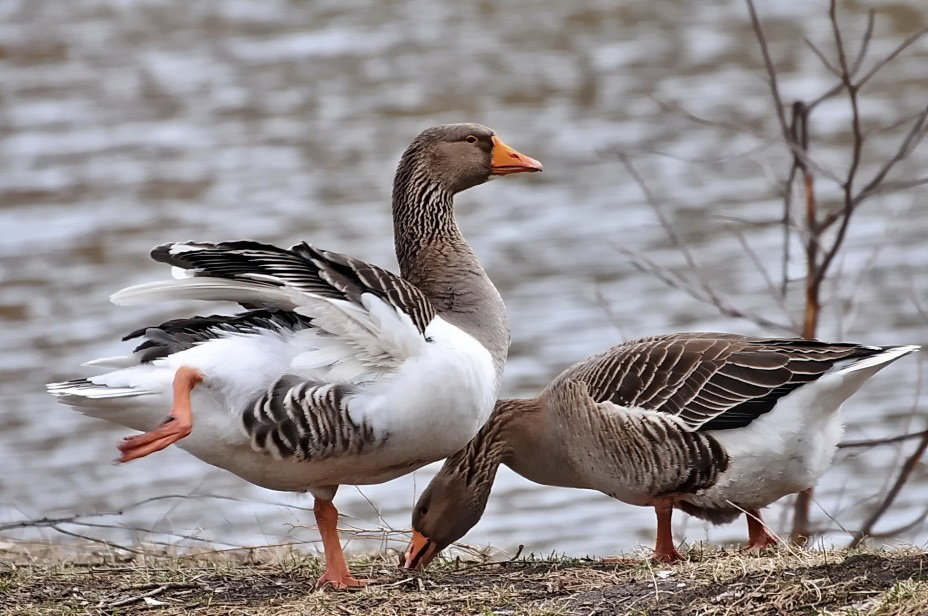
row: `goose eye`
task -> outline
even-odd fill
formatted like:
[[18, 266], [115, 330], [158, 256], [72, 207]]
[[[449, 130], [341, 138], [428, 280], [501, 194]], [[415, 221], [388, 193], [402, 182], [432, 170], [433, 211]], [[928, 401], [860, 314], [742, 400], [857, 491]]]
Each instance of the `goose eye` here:
[[419, 510], [419, 515], [421, 516], [425, 516], [428, 512], [428, 507], [426, 506], [421, 506]]
[[468, 136], [467, 136], [465, 140], [469, 143], [475, 143], [479, 140], [476, 136], [472, 135]]

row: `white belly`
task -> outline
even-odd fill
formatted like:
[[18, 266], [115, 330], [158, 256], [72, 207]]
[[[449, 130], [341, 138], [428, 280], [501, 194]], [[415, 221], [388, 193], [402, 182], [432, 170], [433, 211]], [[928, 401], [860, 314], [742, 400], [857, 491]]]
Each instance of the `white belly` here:
[[820, 411], [801, 409], [787, 404], [759, 418], [743, 429], [711, 431], [707, 433], [717, 439], [731, 457], [729, 466], [714, 486], [684, 500], [703, 507], [731, 508], [730, 502], [751, 509], [764, 507], [784, 496], [812, 487], [831, 465], [843, 428], [840, 412], [824, 414]]

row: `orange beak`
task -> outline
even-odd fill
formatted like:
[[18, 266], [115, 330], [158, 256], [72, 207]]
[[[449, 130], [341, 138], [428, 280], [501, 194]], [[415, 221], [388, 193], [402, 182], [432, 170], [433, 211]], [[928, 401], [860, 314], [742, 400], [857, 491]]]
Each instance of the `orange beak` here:
[[514, 173], [543, 171], [542, 164], [536, 160], [522, 154], [502, 142], [495, 134], [492, 138], [493, 146], [491, 154], [491, 175], [505, 175]]
[[437, 544], [432, 541], [417, 531], [413, 531], [412, 538], [406, 551], [405, 558], [404, 568], [409, 569], [424, 569], [434, 558], [439, 552]]

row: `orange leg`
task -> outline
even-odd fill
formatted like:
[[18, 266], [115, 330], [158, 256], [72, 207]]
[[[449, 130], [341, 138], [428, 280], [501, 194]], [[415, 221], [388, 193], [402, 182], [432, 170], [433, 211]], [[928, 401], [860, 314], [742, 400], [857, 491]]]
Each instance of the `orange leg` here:
[[763, 549], [777, 544], [777, 541], [768, 531], [762, 520], [760, 510], [747, 510], [745, 515], [747, 520], [749, 536], [749, 541], [745, 551], [754, 551]]
[[365, 586], [367, 582], [354, 578], [351, 574], [346, 563], [339, 539], [337, 527], [338, 512], [331, 500], [324, 500], [317, 498], [314, 503], [314, 513], [318, 528], [322, 536], [326, 568], [325, 573], [317, 580], [316, 588], [322, 588], [328, 585], [336, 589], [345, 589], [349, 587]]
[[677, 551], [673, 540], [672, 533], [671, 520], [673, 508], [672, 501], [660, 501], [653, 504], [657, 517], [657, 535], [654, 555], [654, 559], [659, 562], [670, 563], [683, 560], [683, 556]]
[[143, 457], [160, 450], [189, 435], [192, 431], [193, 421], [190, 400], [190, 393], [195, 386], [203, 380], [203, 374], [192, 368], [184, 366], [177, 370], [173, 382], [173, 404], [169, 415], [160, 426], [153, 430], [139, 435], [125, 438], [118, 446], [121, 454], [117, 462], [126, 462]]

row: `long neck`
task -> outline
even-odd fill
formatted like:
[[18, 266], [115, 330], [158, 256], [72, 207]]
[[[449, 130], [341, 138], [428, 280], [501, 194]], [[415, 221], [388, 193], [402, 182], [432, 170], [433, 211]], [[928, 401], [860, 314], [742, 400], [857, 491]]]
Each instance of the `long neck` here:
[[488, 420], [466, 447], [447, 460], [444, 467], [463, 474], [466, 482], [474, 491], [487, 496], [500, 463], [510, 464], [511, 458], [523, 436], [521, 433], [536, 422], [532, 421], [543, 408], [537, 399], [507, 399], [497, 401], [493, 412]]
[[475, 338], [491, 353], [500, 379], [509, 347], [509, 329], [507, 316], [501, 297], [460, 232], [454, 217], [452, 193], [429, 175], [414, 153], [406, 153], [397, 171], [393, 193], [393, 215], [396, 253], [402, 277], [416, 285], [430, 300], [443, 318]]

